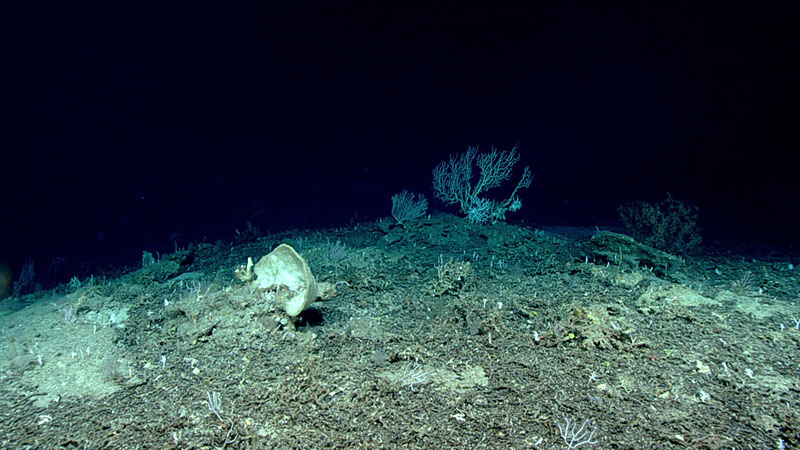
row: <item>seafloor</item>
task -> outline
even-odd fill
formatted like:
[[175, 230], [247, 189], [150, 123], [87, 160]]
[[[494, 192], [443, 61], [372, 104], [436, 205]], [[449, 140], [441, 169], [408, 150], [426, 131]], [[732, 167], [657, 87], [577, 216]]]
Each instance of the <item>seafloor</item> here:
[[[570, 228], [536, 229], [502, 223], [474, 228], [455, 216], [441, 215], [404, 227], [385, 221], [329, 230], [296, 231], [227, 243], [198, 243], [119, 276], [98, 276], [0, 303], [0, 448], [239, 449], [571, 449], [629, 449], [773, 449], [800, 448], [800, 271], [791, 255], [706, 247], [680, 259], [642, 246], [619, 235]], [[281, 243], [289, 243], [306, 259], [318, 281], [330, 283], [336, 292], [308, 308], [294, 325], [272, 309], [269, 295], [234, 277], [234, 271], [250, 257], [257, 260]]]

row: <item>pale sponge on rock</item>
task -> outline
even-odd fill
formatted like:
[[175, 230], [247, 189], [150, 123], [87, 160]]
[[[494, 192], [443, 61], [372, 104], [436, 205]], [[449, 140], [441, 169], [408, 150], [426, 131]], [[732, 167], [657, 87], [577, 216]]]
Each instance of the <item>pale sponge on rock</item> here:
[[296, 317], [312, 303], [320, 297], [327, 298], [335, 294], [333, 288], [329, 283], [318, 283], [305, 260], [289, 245], [284, 243], [275, 248], [272, 252], [262, 258], [252, 267], [252, 260], [248, 261], [247, 267], [240, 268], [241, 272], [237, 270], [237, 276], [244, 281], [250, 281], [255, 276], [255, 287], [276, 292], [274, 299], [276, 308], [282, 309], [289, 317]]

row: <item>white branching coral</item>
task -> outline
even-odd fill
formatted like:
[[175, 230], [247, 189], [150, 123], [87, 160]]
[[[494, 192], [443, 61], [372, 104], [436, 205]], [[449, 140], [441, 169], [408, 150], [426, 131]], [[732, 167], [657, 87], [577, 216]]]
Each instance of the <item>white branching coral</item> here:
[[[506, 212], [516, 212], [521, 208], [522, 204], [518, 196], [518, 190], [527, 188], [531, 185], [533, 177], [529, 167], [525, 167], [521, 178], [509, 197], [504, 200], [489, 199], [481, 196], [491, 189], [498, 187], [510, 178], [514, 166], [520, 159], [516, 146], [508, 151], [498, 151], [493, 147], [489, 153], [478, 154], [478, 147], [468, 147], [467, 152], [450, 157], [449, 161], [443, 161], [433, 170], [433, 185], [436, 196], [446, 204], [458, 204], [461, 212], [472, 223], [498, 222], [505, 219]], [[479, 174], [473, 185], [473, 161], [478, 168]]]

